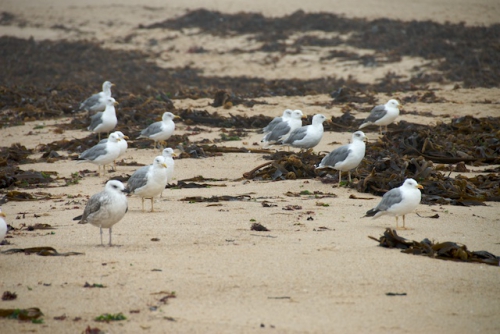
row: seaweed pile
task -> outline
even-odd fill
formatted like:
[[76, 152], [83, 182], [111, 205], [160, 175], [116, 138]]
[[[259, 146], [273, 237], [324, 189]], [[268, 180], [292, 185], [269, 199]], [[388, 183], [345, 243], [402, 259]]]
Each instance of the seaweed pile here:
[[[422, 202], [459, 205], [483, 205], [485, 201], [500, 201], [500, 175], [496, 172], [469, 178], [460, 174], [454, 178], [439, 171], [445, 169], [446, 165], [466, 162], [473, 165], [500, 164], [500, 122], [500, 118], [476, 118], [467, 116], [452, 120], [449, 124], [442, 123], [435, 126], [416, 125], [402, 121], [395, 125], [395, 130], [388, 133], [373, 143], [367, 143], [365, 158], [353, 174], [359, 181], [349, 185], [359, 191], [382, 195], [387, 191], [400, 185], [408, 177], [414, 178], [424, 186]], [[279, 152], [266, 157], [272, 161], [256, 167], [252, 171], [244, 173], [244, 177], [251, 179], [264, 179], [273, 180], [321, 177], [323, 183], [337, 183], [338, 177], [327, 177], [328, 171], [316, 171], [314, 166], [320, 162], [325, 154], [315, 154], [311, 150], [299, 153]], [[450, 172], [454, 168], [449, 166]]]
[[400, 251], [407, 254], [428, 256], [428, 257], [437, 259], [464, 262], [468, 262], [481, 263], [489, 265], [498, 266], [500, 265], [500, 257], [486, 251], [469, 251], [465, 245], [454, 242], [449, 242], [433, 243], [427, 238], [426, 238], [420, 242], [408, 240], [398, 235], [394, 229], [387, 228], [383, 235], [378, 239], [372, 236], [368, 237], [378, 242], [381, 247], [403, 249]]
[[[352, 53], [344, 52], [342, 56], [351, 60], [357, 60], [366, 66], [377, 66], [377, 62], [398, 62], [402, 56], [416, 56], [439, 61], [437, 70], [444, 72], [444, 77], [451, 81], [463, 81], [466, 87], [497, 87], [500, 73], [500, 59], [498, 55], [500, 31], [500, 25], [496, 24], [489, 27], [467, 27], [464, 23], [454, 24], [449, 23], [441, 24], [430, 21], [415, 21], [405, 22], [398, 20], [385, 19], [369, 20], [357, 18], [348, 18], [330, 13], [306, 13], [300, 10], [286, 16], [275, 18], [269, 18], [257, 13], [246, 13], [228, 14], [201, 9], [187, 13], [181, 17], [141, 27], [146, 29], [163, 28], [175, 30], [186, 28], [198, 28], [203, 32], [221, 36], [236, 34], [253, 34], [255, 39], [265, 43], [258, 51], [276, 51], [285, 52], [291, 48], [296, 53], [300, 53], [302, 46], [337, 46], [342, 44], [375, 51], [372, 55], [362, 56]], [[291, 47], [287, 45], [287, 40], [293, 33], [310, 31], [337, 32], [346, 36], [343, 40], [338, 37], [329, 39], [306, 36], [297, 40]], [[441, 75], [423, 74], [414, 77], [409, 81], [415, 85], [431, 81], [438, 82], [442, 81]]]

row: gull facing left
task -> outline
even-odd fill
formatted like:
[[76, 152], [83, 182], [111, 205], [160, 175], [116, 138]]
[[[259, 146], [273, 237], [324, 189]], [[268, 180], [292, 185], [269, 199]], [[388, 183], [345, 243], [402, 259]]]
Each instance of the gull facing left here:
[[80, 220], [78, 224], [84, 224], [89, 223], [92, 225], [100, 228], [101, 246], [103, 246], [102, 233], [103, 235], [102, 228], [109, 228], [109, 246], [112, 246], [112, 226], [120, 221], [128, 210], [127, 198], [126, 198], [125, 193], [127, 192], [122, 182], [115, 180], [111, 180], [106, 183], [104, 190], [92, 196], [89, 200], [82, 215], [74, 218], [73, 220]]

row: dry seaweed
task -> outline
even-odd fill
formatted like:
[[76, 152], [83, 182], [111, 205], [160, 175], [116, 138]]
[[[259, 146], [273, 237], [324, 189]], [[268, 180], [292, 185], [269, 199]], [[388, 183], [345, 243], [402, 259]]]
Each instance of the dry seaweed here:
[[15, 300], [17, 298], [17, 294], [15, 292], [5, 291], [4, 291], [2, 295], [2, 300], [5, 301]]
[[250, 228], [250, 230], [257, 231], [271, 231], [263, 225], [259, 223], [253, 223]]
[[500, 264], [500, 257], [485, 251], [469, 251], [466, 245], [454, 242], [449, 242], [433, 243], [427, 237], [420, 242], [409, 240], [399, 236], [395, 230], [388, 227], [379, 239], [370, 236], [368, 237], [378, 242], [380, 246], [388, 248], [395, 248], [402, 249], [402, 253], [417, 255], [421, 255], [443, 260], [450, 260], [462, 262], [476, 262], [490, 265], [499, 266]]
[[[484, 205], [484, 201], [500, 201], [500, 175], [493, 173], [471, 177], [460, 175], [453, 177], [440, 172], [434, 163], [458, 163], [460, 170], [466, 171], [464, 162], [471, 164], [500, 164], [500, 134], [496, 129], [500, 128], [500, 117], [477, 118], [466, 116], [432, 126], [412, 124], [402, 121], [393, 126], [393, 130], [381, 137], [378, 141], [367, 143], [366, 155], [358, 168], [351, 172], [355, 179], [360, 180], [349, 185], [361, 192], [369, 192], [380, 196], [392, 188], [400, 186], [405, 178], [411, 177], [417, 180], [424, 186], [422, 202], [429, 204], [434, 203], [460, 205]], [[243, 175], [246, 179], [267, 180], [278, 180], [320, 177], [323, 183], [338, 183], [338, 171], [324, 170], [317, 171], [315, 167], [325, 155], [309, 151], [297, 153], [279, 151], [263, 158], [272, 160], [256, 167]]]
[[234, 196], [225, 195], [221, 196], [216, 196], [206, 197], [198, 196], [194, 196], [186, 197], [179, 200], [183, 201], [187, 201], [191, 203], [208, 202], [230, 201], [247, 201], [251, 200], [251, 196], [249, 195], [242, 195]]
[[36, 320], [42, 316], [43, 316], [43, 314], [39, 308], [33, 307], [34, 308], [20, 309], [0, 309], [0, 317], [5, 318], [17, 319], [23, 321], [32, 321]]
[[76, 252], [72, 252], [60, 253], [55, 249], [52, 247], [48, 247], [44, 246], [46, 247], [35, 247], [20, 249], [10, 249], [3, 251], [0, 252], [0, 253], [4, 254], [8, 254], [23, 253], [26, 255], [34, 254], [42, 256], [61, 256], [80, 255], [84, 255], [84, 253]]

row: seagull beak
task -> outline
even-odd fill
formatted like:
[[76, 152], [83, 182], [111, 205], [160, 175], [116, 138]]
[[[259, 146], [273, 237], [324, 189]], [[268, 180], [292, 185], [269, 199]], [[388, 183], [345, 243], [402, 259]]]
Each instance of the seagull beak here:
[[131, 191], [127, 188], [126, 188], [121, 191], [124, 193], [129, 194], [130, 192]]
[[0, 212], [0, 217], [6, 217], [6, 215], [2, 212]]
[[117, 101], [115, 101], [114, 104], [117, 105], [120, 103]]
[[118, 137], [117, 140], [117, 141], [121, 141], [122, 139]]
[[124, 139], [128, 140], [129, 138], [129, 137], [124, 135], [123, 138]]
[[176, 115], [174, 115], [174, 119], [182, 119], [180, 116]]
[[300, 118], [303, 120], [307, 120], [307, 115], [304, 115]]
[[418, 183], [416, 187], [419, 189], [423, 189], [425, 188], [421, 185], [419, 184]]
[[115, 84], [113, 83], [111, 83], [111, 86], [115, 86]]
[[167, 165], [164, 163], [161, 164], [161, 165], [166, 168], [167, 168]]

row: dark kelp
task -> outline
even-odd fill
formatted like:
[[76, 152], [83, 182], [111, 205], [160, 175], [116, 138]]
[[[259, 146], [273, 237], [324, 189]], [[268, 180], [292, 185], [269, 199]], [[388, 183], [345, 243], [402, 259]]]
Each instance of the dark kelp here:
[[406, 239], [398, 235], [395, 229], [387, 228], [384, 233], [379, 239], [370, 236], [368, 237], [378, 242], [380, 246], [388, 248], [395, 248], [402, 249], [402, 253], [427, 256], [433, 258], [445, 260], [450, 260], [464, 262], [476, 262], [496, 266], [500, 266], [500, 257], [485, 251], [469, 251], [466, 245], [454, 242], [433, 243], [427, 238], [426, 238], [420, 242]]
[[52, 247], [32, 247], [30, 248], [10, 249], [3, 251], [0, 252], [2, 254], [10, 254], [23, 253], [26, 255], [34, 254], [42, 256], [63, 256], [80, 255], [84, 255], [84, 253], [76, 252], [72, 252], [60, 253], [55, 249]]

